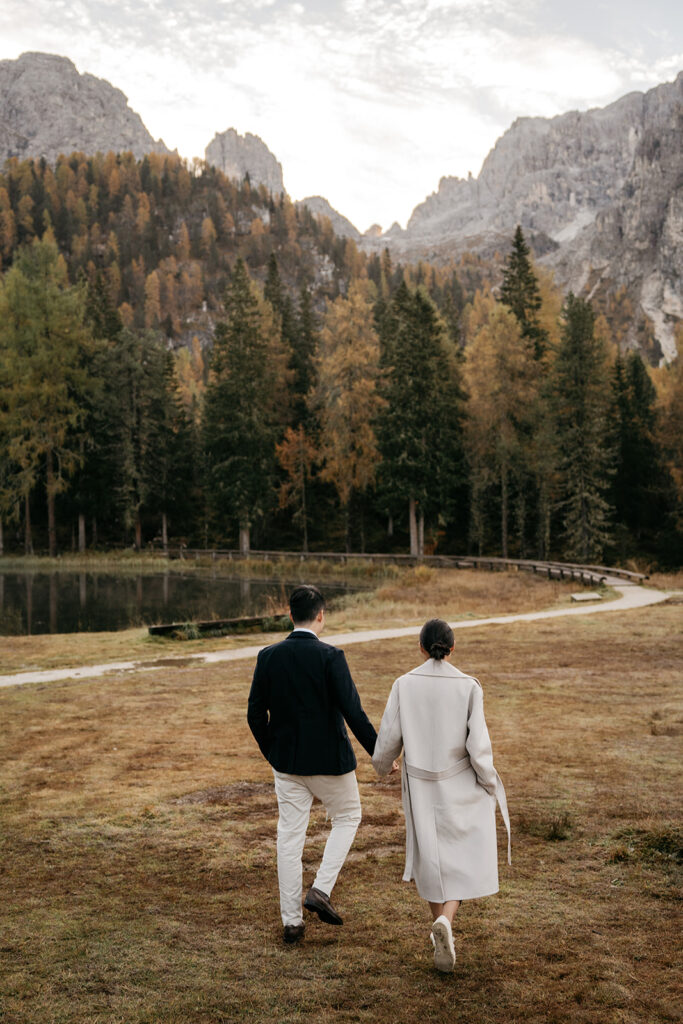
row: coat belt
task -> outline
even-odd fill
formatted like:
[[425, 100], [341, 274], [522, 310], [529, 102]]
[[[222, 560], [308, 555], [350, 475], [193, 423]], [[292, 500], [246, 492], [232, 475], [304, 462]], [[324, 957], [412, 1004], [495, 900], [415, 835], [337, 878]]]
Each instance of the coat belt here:
[[456, 775], [470, 767], [471, 763], [469, 756], [467, 756], [445, 769], [440, 771], [431, 771], [413, 766], [406, 762], [405, 766], [408, 776], [424, 780], [437, 781], [444, 779], [450, 778]]
[[[405, 771], [409, 777], [430, 781], [438, 781], [450, 778], [471, 767], [471, 757], [467, 756], [447, 768], [440, 771], [431, 771], [413, 766], [404, 761]], [[511, 838], [510, 821], [505, 790], [501, 779], [496, 770], [496, 785], [495, 796], [507, 831], [508, 845], [507, 854], [508, 864], [511, 864]]]

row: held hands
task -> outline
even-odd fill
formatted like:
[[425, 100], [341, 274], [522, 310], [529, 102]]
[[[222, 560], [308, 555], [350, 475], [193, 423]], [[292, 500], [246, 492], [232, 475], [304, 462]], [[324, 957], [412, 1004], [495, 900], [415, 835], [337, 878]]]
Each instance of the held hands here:
[[393, 774], [400, 770], [400, 763], [398, 760], [394, 760], [391, 767], [390, 774]]

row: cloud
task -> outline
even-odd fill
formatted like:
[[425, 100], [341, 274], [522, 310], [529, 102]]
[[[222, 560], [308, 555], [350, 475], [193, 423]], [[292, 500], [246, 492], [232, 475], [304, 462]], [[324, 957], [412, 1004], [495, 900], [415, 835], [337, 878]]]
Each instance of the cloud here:
[[565, 110], [605, 104], [634, 88], [646, 88], [674, 75], [683, 63], [673, 44], [661, 0], [653, 0], [646, 17], [636, 0], [608, 4], [594, 0], [444, 0], [193, 0], [5, 0], [0, 11], [0, 56], [13, 58], [26, 49], [63, 53], [82, 70], [104, 77], [123, 90], [153, 135], [187, 156], [201, 155], [215, 133], [230, 127], [259, 134], [283, 164], [286, 187], [296, 197], [321, 193], [362, 228], [375, 219], [387, 227], [395, 218], [403, 221], [443, 175], [477, 173], [488, 150], [517, 115], [552, 116]]

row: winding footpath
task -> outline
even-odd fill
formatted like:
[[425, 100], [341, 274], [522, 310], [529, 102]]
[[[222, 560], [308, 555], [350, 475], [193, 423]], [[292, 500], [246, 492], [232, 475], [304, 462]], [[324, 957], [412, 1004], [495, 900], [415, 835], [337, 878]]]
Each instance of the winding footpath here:
[[[0, 687], [37, 683], [47, 683], [70, 679], [91, 679], [112, 673], [134, 671], [158, 671], [172, 667], [176, 661], [179, 668], [192, 662], [208, 664], [255, 658], [263, 644], [229, 650], [164, 657], [156, 661], [109, 662], [105, 664], [41, 671], [32, 671], [0, 676]], [[460, 620], [449, 623], [453, 629], [460, 629], [550, 619], [566, 616], [629, 611], [663, 602], [673, 595], [669, 592], [651, 590], [638, 585], [628, 584], [618, 579], [607, 579], [607, 584], [620, 594], [620, 598], [601, 604], [569, 606], [551, 610], [532, 612], [488, 618]], [[420, 635], [420, 625], [390, 629], [364, 630], [341, 634], [324, 635], [324, 641], [339, 646]]]

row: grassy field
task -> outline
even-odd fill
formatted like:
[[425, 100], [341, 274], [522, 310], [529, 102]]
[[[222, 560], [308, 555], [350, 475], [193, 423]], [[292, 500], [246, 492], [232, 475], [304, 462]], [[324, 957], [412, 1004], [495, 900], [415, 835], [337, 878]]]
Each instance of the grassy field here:
[[[427, 911], [412, 886], [401, 882], [404, 834], [398, 780], [377, 780], [362, 750], [358, 756], [364, 820], [333, 897], [346, 922], [336, 930], [309, 917], [305, 942], [294, 948], [282, 944], [275, 870], [275, 805], [271, 777], [246, 727], [245, 710], [252, 665], [248, 661], [107, 676], [101, 680], [25, 686], [0, 690], [0, 1021], [4, 1024], [186, 1024], [231, 1024], [235, 1022], [413, 1024], [445, 1020], [473, 1024], [653, 1024], [680, 1020], [680, 825], [680, 769], [683, 726], [681, 606], [666, 603], [635, 612], [471, 629], [458, 634], [455, 664], [481, 678], [497, 766], [506, 784], [513, 825], [513, 866], [504, 866], [504, 834], [500, 833], [501, 893], [463, 905], [456, 919], [457, 971], [450, 977], [433, 971]], [[419, 662], [414, 639], [350, 646], [347, 656], [367, 711], [377, 725], [393, 678]], [[309, 885], [326, 836], [325, 814], [315, 809], [305, 855], [305, 883]], [[525, 576], [526, 602], [547, 601]], [[419, 580], [402, 595], [412, 609]], [[384, 593], [381, 602], [402, 608], [396, 594]], [[341, 611], [355, 622], [358, 607]]]

